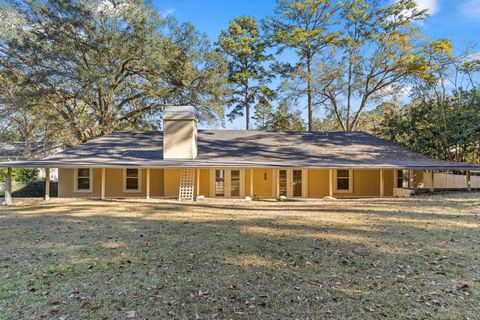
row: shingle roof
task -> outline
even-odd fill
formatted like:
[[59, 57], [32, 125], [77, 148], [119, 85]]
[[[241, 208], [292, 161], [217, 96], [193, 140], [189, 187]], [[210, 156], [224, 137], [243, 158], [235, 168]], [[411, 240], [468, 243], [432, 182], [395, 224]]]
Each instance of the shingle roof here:
[[337, 168], [342, 167], [374, 168], [459, 169], [480, 169], [480, 167], [463, 163], [435, 160], [364, 132], [280, 132], [217, 130], [198, 130], [198, 157], [193, 160], [163, 160], [163, 135], [162, 131], [142, 132], [117, 132], [95, 139], [39, 161], [23, 162], [14, 165], [25, 166], [30, 165], [52, 167], [85, 166], [131, 166], [154, 167], [210, 167], [214, 166], [231, 167], [307, 167]]
[[61, 147], [57, 144], [50, 143], [34, 142], [26, 143], [28, 142], [0, 142], [0, 159], [11, 160], [16, 160], [32, 158], [41, 158], [52, 152], [54, 150]]

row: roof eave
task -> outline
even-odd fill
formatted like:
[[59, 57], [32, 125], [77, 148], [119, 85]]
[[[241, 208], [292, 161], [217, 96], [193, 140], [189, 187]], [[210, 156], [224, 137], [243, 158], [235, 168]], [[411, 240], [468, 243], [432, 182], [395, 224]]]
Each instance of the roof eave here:
[[90, 161], [72, 161], [50, 160], [32, 160], [28, 161], [18, 161], [0, 162], [0, 167], [23, 168], [78, 168], [82, 167], [95, 168], [116, 168], [129, 167], [152, 168], [214, 168], [218, 167], [243, 168], [289, 168], [334, 169], [348, 168], [361, 169], [401, 169], [424, 170], [480, 170], [480, 165], [461, 163], [430, 164], [426, 163], [413, 162], [409, 164], [403, 163], [346, 163], [294, 162], [296, 161], [277, 163], [279, 162], [233, 161], [191, 160], [171, 160], [137, 161], [106, 161], [102, 162]]

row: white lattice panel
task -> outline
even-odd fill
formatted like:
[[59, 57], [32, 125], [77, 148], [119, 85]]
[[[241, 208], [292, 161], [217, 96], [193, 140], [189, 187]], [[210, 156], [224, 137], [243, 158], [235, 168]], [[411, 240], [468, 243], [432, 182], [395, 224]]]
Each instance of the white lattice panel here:
[[188, 200], [193, 200], [194, 190], [194, 184], [195, 170], [193, 169], [182, 169], [181, 172], [180, 178], [179, 197], [179, 201]]

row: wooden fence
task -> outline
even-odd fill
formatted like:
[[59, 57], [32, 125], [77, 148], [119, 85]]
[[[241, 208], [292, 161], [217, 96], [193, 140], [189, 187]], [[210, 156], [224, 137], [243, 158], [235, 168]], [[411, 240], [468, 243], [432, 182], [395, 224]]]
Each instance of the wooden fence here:
[[[466, 175], [457, 174], [441, 173], [434, 173], [434, 188], [467, 188], [467, 184]], [[471, 188], [480, 188], [480, 176], [476, 176], [472, 175], [471, 178]], [[424, 176], [424, 188], [431, 188], [431, 181], [428, 174]]]

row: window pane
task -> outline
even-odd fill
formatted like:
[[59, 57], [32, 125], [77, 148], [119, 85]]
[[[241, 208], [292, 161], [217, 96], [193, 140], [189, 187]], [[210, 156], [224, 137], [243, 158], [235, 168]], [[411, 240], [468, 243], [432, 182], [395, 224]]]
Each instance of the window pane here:
[[293, 196], [302, 196], [302, 171], [300, 170], [293, 170]]
[[79, 168], [77, 172], [78, 173], [78, 177], [89, 177], [90, 169], [88, 168]]
[[397, 170], [397, 186], [395, 187], [400, 188], [404, 187], [403, 186], [403, 171], [401, 170]]
[[339, 179], [337, 179], [337, 190], [349, 190], [349, 179], [341, 178]]
[[126, 181], [126, 189], [129, 190], [137, 190], [139, 189], [138, 182], [138, 178], [127, 178]]
[[224, 196], [225, 193], [224, 188], [224, 170], [216, 170], [215, 175], [215, 195], [218, 196]]
[[409, 188], [410, 186], [409, 179], [410, 181], [410, 174], [409, 170], [403, 170], [402, 175], [403, 178], [402, 185], [403, 188]]
[[349, 170], [337, 170], [337, 177], [339, 178], [343, 177], [344, 178], [348, 178], [349, 176]]
[[126, 169], [126, 176], [129, 177], [138, 177], [138, 169]]
[[287, 196], [287, 174], [286, 170], [280, 170], [279, 173], [279, 188], [280, 196]]
[[240, 171], [238, 170], [232, 170], [231, 173], [231, 196], [236, 197], [240, 196]]
[[90, 188], [90, 179], [88, 178], [83, 178], [81, 177], [77, 179], [77, 189], [80, 190], [89, 190]]

